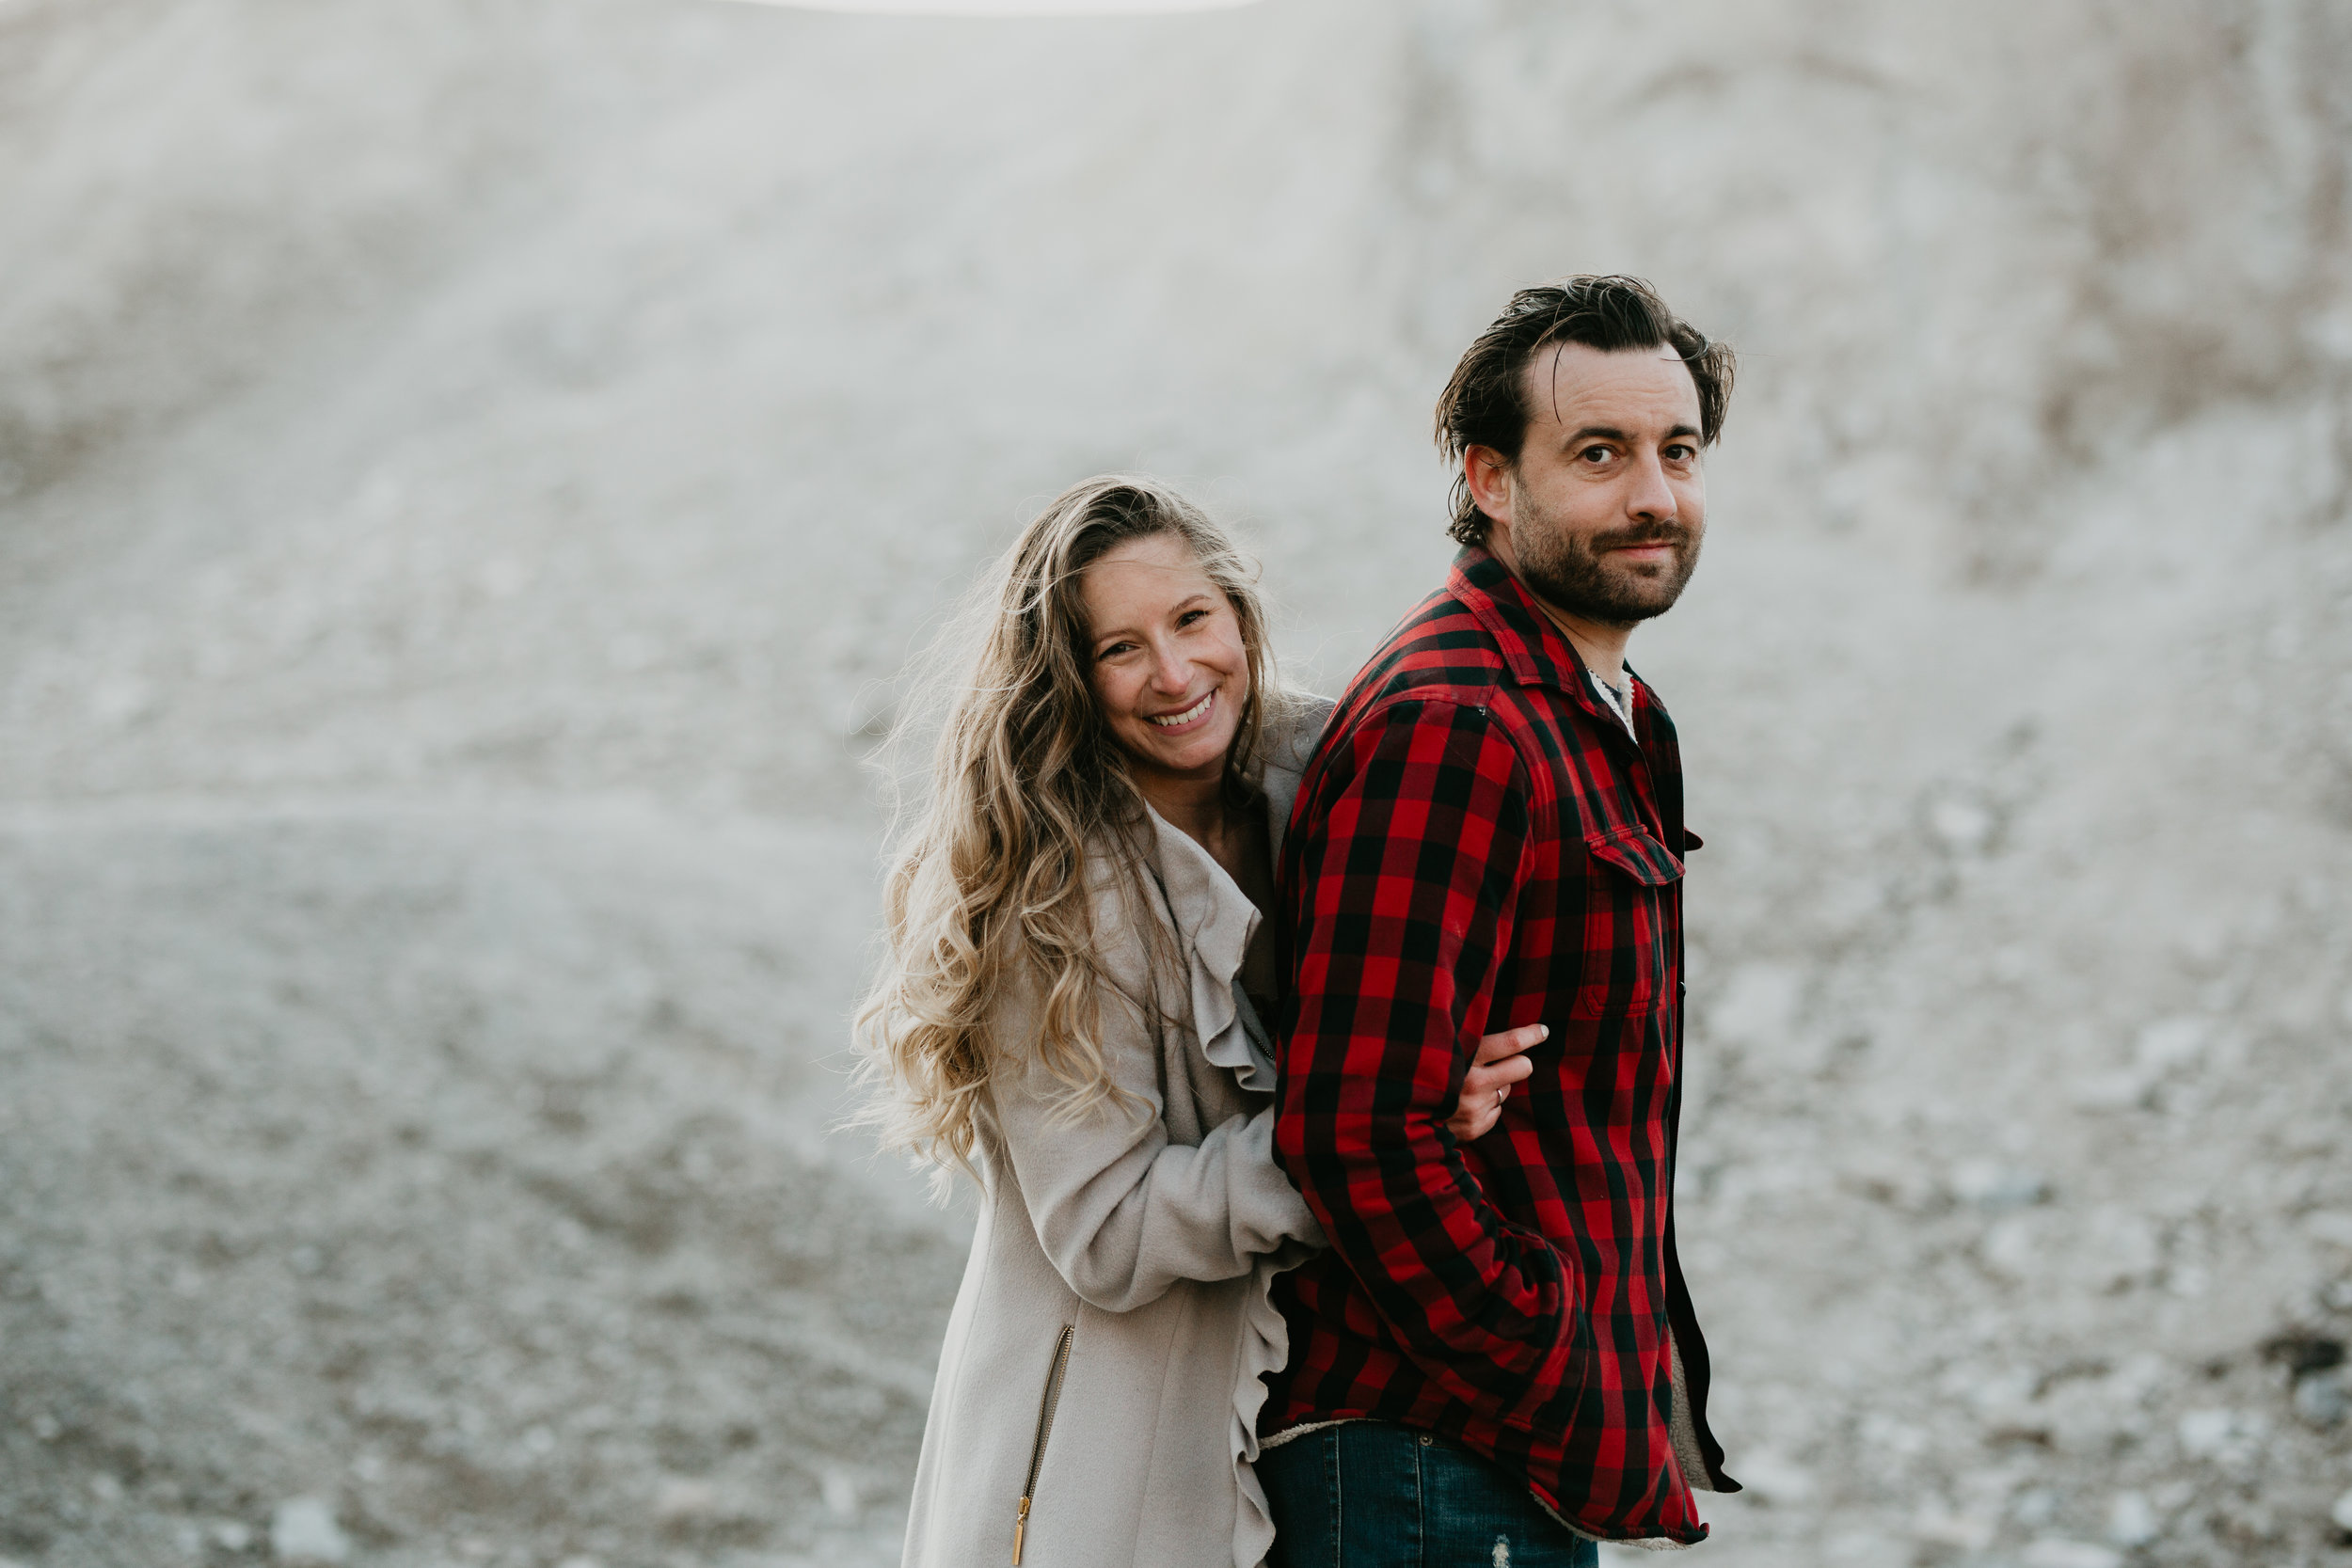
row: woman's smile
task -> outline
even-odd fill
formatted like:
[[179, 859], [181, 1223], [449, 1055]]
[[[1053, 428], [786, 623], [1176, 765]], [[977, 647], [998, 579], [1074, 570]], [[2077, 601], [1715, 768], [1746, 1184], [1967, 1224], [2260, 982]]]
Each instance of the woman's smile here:
[[1174, 732], [1185, 730], [1207, 720], [1214, 705], [1216, 693], [1214, 688], [1191, 706], [1178, 713], [1151, 716], [1151, 721], [1164, 731]]

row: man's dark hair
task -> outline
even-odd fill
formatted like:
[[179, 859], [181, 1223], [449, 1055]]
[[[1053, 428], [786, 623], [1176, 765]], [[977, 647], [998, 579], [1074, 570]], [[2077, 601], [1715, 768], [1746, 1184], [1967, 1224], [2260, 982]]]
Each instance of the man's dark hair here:
[[1449, 534], [1463, 545], [1483, 544], [1490, 522], [1473, 499], [1461, 463], [1469, 447], [1483, 445], [1517, 462], [1531, 419], [1525, 371], [1540, 349], [1556, 342], [1579, 342], [1607, 353], [1671, 345], [1689, 367], [1700, 402], [1702, 445], [1712, 445], [1719, 437], [1732, 386], [1736, 359], [1729, 345], [1711, 341], [1672, 312], [1647, 281], [1629, 277], [1579, 275], [1521, 290], [1464, 355], [1436, 406], [1436, 438], [1441, 451], [1454, 466]]

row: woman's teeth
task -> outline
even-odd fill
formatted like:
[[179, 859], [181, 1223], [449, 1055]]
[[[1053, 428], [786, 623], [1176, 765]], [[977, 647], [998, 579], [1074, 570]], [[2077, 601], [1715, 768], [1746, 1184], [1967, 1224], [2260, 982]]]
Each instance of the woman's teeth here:
[[1215, 693], [1211, 691], [1192, 707], [1181, 713], [1166, 716], [1152, 716], [1151, 721], [1162, 727], [1177, 727], [1190, 722], [1203, 716], [1212, 705]]

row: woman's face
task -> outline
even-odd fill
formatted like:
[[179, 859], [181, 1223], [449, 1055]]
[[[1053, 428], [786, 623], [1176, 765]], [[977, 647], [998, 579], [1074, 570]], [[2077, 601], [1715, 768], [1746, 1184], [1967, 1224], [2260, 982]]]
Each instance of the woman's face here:
[[1162, 534], [1123, 543], [1086, 568], [1079, 584], [1088, 622], [1090, 683], [1099, 708], [1139, 774], [1168, 779], [1214, 780], [1220, 776], [1249, 692], [1248, 663], [1236, 613], [1223, 593], [1202, 570], [1181, 535]]

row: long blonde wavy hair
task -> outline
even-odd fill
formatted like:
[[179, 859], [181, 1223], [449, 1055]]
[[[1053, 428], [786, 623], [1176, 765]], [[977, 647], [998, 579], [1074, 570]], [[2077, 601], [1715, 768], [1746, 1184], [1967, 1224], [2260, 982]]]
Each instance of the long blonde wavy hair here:
[[[1092, 692], [1081, 578], [1088, 567], [1121, 544], [1167, 534], [1180, 537], [1234, 610], [1247, 657], [1250, 690], [1225, 768], [1228, 800], [1238, 806], [1255, 798], [1268, 705], [1280, 704], [1252, 567], [1216, 523], [1169, 486], [1150, 478], [1108, 474], [1073, 484], [1034, 518], [931, 652], [930, 678], [894, 727], [891, 751], [903, 757], [931, 736], [930, 765], [895, 802], [899, 816], [885, 889], [885, 954], [854, 1023], [867, 1101], [852, 1120], [876, 1129], [883, 1144], [931, 1166], [942, 1192], [958, 1170], [975, 1175], [978, 1108], [996, 1062], [1032, 1050], [1067, 1092], [1060, 1108], [1071, 1117], [1115, 1095], [1098, 1045], [1104, 988], [1088, 879], [1089, 855], [1107, 851], [1138, 927], [1158, 934], [1142, 880], [1145, 805]], [[991, 1022], [1007, 988], [1025, 982], [1044, 1000], [1034, 1038], [1002, 1038]], [[1153, 954], [1158, 981], [1176, 980], [1171, 943]]]

